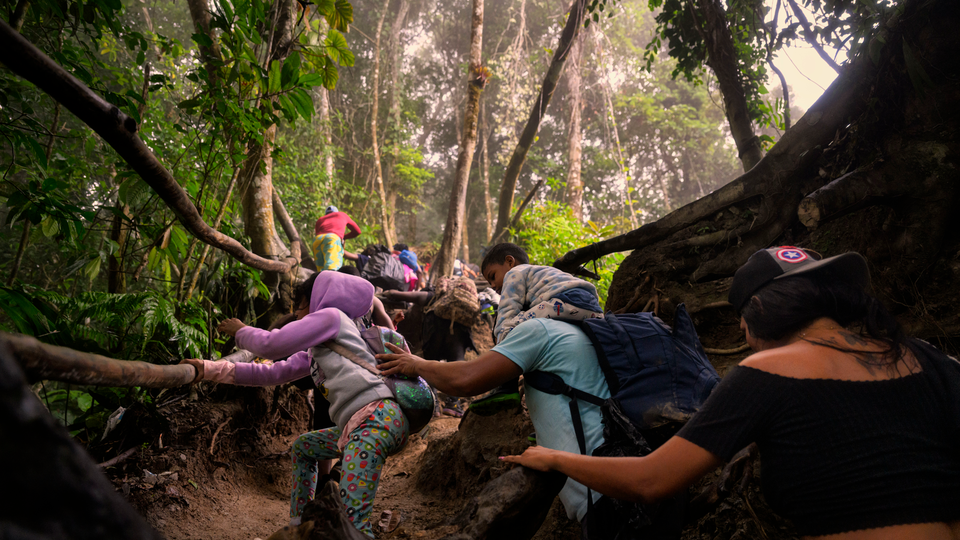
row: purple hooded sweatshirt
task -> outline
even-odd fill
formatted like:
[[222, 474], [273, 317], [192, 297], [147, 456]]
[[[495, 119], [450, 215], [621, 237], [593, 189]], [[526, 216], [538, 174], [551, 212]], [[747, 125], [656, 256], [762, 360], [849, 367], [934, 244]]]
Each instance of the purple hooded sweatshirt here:
[[291, 356], [288, 360], [271, 365], [253, 364], [236, 364], [234, 384], [249, 386], [271, 386], [293, 381], [308, 375], [312, 377], [330, 403], [330, 416], [342, 430], [352, 415], [366, 405], [381, 399], [394, 399], [391, 391], [377, 376], [327, 348], [316, 346], [333, 339], [376, 367], [376, 360], [367, 348], [354, 321], [369, 311], [373, 302], [374, 286], [362, 278], [337, 272], [324, 271], [318, 276], [312, 290], [308, 315], [281, 328], [269, 331], [247, 326], [239, 330], [236, 335], [237, 345], [263, 358], [276, 359]]

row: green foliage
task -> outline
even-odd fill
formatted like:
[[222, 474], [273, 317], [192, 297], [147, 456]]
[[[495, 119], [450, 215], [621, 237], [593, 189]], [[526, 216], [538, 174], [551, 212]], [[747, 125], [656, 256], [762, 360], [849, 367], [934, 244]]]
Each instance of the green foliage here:
[[210, 353], [208, 340], [207, 314], [198, 301], [175, 303], [156, 292], [113, 294], [86, 292], [70, 297], [54, 292], [29, 288], [11, 288], [1, 287], [0, 292], [0, 306], [5, 316], [0, 322], [0, 329], [31, 335], [47, 343], [100, 354], [120, 359], [135, 359], [158, 363], [168, 363], [183, 357], [208, 357]]
[[[548, 202], [528, 207], [523, 215], [517, 228], [508, 230], [512, 240], [525, 249], [532, 264], [549, 266], [568, 251], [608, 238], [620, 233], [614, 225], [602, 225], [589, 221], [582, 225], [573, 215], [569, 207], [560, 203]], [[596, 285], [600, 298], [601, 306], [605, 303], [614, 272], [625, 257], [621, 254], [612, 254], [597, 260], [595, 269], [600, 278]], [[593, 271], [595, 266], [591, 265], [588, 269]]]

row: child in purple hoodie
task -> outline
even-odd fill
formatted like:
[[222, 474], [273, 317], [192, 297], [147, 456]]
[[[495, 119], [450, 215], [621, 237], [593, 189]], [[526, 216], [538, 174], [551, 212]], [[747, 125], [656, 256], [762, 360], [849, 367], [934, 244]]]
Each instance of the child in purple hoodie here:
[[276, 330], [268, 331], [244, 325], [239, 320], [229, 319], [220, 324], [220, 331], [236, 336], [237, 345], [264, 358], [278, 359], [290, 356], [288, 360], [270, 365], [190, 360], [184, 360], [198, 368], [198, 379], [247, 386], [269, 386], [282, 384], [310, 375], [330, 404], [330, 415], [337, 427], [305, 433], [293, 444], [293, 486], [291, 498], [291, 524], [299, 524], [302, 508], [315, 494], [318, 470], [328, 474], [333, 459], [342, 458], [343, 462], [340, 484], [340, 494], [352, 523], [365, 535], [374, 536], [369, 519], [385, 458], [403, 447], [409, 434], [408, 424], [391, 391], [379, 377], [321, 344], [332, 339], [375, 367], [376, 361], [365, 344], [355, 321], [370, 311], [374, 297], [374, 286], [362, 278], [325, 270], [312, 276], [297, 289], [298, 319]]

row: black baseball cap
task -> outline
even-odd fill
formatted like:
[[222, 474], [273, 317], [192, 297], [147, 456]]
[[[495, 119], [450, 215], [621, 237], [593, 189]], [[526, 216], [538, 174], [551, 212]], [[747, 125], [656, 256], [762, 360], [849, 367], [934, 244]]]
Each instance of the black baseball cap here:
[[867, 263], [863, 256], [855, 252], [850, 252], [824, 259], [816, 252], [792, 246], [779, 246], [758, 251], [751, 255], [747, 262], [736, 271], [729, 293], [728, 299], [735, 309], [739, 312], [754, 293], [771, 281], [782, 278], [830, 268], [851, 280], [855, 284], [864, 288], [869, 285], [870, 279]]

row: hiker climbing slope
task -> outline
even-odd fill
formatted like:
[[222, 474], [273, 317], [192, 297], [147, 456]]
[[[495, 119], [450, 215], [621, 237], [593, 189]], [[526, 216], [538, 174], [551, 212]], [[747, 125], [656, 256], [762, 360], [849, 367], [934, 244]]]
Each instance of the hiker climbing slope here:
[[317, 263], [318, 270], [338, 270], [343, 265], [344, 253], [344, 240], [354, 238], [361, 234], [361, 228], [346, 214], [340, 211], [333, 205], [326, 207], [325, 215], [318, 219], [315, 225], [315, 238], [312, 244], [313, 257]]

